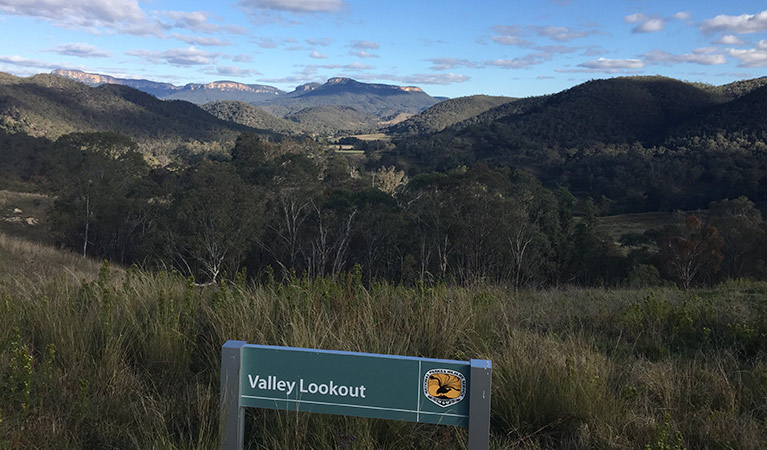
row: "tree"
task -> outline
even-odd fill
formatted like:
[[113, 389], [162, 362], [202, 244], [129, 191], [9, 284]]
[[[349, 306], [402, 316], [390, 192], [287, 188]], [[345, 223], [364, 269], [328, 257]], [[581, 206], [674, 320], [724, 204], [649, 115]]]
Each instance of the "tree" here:
[[765, 240], [765, 228], [761, 213], [757, 207], [745, 195], [733, 200], [726, 199], [719, 202], [712, 202], [709, 207], [709, 222], [718, 229], [724, 243], [723, 266], [726, 276], [733, 278], [745, 276], [756, 276], [760, 275], [757, 268], [764, 264], [758, 262], [765, 257], [761, 250]]
[[116, 258], [124, 263], [136, 249], [140, 237], [146, 230], [146, 221], [151, 214], [149, 200], [155, 188], [147, 176], [149, 169], [134, 143], [127, 137], [114, 133], [73, 133], [59, 138], [47, 163], [47, 172], [57, 194], [52, 217], [61, 242], [65, 245], [78, 248], [84, 257], [92, 253], [101, 258]]
[[183, 175], [173, 196], [170, 214], [171, 219], [166, 228], [167, 247], [175, 266], [185, 272], [215, 283], [222, 272], [236, 273], [242, 259], [262, 231], [263, 197], [256, 188], [243, 182], [227, 164], [204, 161], [197, 166], [188, 169]]
[[682, 288], [687, 289], [694, 283], [717, 272], [723, 259], [722, 252], [724, 245], [723, 241], [716, 228], [712, 226], [704, 224], [697, 215], [688, 215], [682, 225], [667, 227], [658, 245], [659, 249], [658, 257], [659, 265], [668, 278], [674, 279]]

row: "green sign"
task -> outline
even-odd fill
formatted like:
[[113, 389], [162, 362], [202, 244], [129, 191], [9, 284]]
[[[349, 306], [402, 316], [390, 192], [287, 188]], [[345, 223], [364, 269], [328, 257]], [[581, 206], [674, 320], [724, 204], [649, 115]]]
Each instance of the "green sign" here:
[[459, 361], [325, 350], [254, 345], [241, 341], [228, 341], [222, 346], [221, 387], [222, 450], [242, 450], [244, 443], [244, 408], [248, 407], [389, 419], [468, 427], [468, 449], [473, 450], [487, 450], [489, 443], [491, 362], [486, 360]]
[[243, 345], [240, 379], [240, 406], [294, 411], [313, 412], [461, 426], [468, 426], [469, 400], [466, 384], [470, 369], [469, 362], [323, 350], [252, 345]]

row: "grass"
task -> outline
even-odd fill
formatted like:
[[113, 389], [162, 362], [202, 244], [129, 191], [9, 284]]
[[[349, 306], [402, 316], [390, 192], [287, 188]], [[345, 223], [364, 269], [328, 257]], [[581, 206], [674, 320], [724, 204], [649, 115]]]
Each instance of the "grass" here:
[[646, 213], [624, 214], [612, 216], [599, 217], [599, 229], [614, 241], [618, 242], [621, 236], [631, 233], [636, 234], [641, 234], [650, 229], [662, 230], [665, 226], [679, 223], [679, 217], [677, 213], [659, 212]]
[[0, 190], [0, 232], [5, 234], [39, 242], [46, 242], [51, 243], [50, 233], [46, 223], [47, 213], [51, 206], [53, 201], [51, 197], [41, 194], [27, 193], [4, 190]]
[[[228, 338], [268, 344], [456, 359], [485, 358], [493, 361], [491, 449], [590, 448], [725, 448], [758, 449], [767, 447], [767, 284], [741, 281], [701, 291], [566, 289], [516, 292], [497, 286], [398, 286], [381, 282], [365, 288], [353, 273], [339, 280], [295, 278], [286, 282], [254, 285], [242, 280], [202, 288], [174, 273], [116, 269], [4, 236], [0, 242], [0, 276], [0, 448], [112, 448], [213, 449], [218, 447], [218, 383], [220, 347]], [[464, 449], [467, 434], [464, 429], [391, 421], [259, 410], [247, 410], [247, 448], [270, 449], [319, 448]]]

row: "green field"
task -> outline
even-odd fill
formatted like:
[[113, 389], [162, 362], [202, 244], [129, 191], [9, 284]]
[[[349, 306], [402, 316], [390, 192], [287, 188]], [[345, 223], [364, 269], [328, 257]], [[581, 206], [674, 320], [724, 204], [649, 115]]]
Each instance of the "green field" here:
[[[218, 444], [219, 347], [229, 338], [255, 343], [456, 359], [485, 358], [493, 360], [491, 449], [584, 448], [722, 448], [759, 449], [767, 446], [767, 283], [733, 282], [708, 290], [612, 290], [571, 288], [515, 292], [500, 286], [398, 286], [382, 282], [365, 288], [357, 272], [336, 279], [299, 277], [277, 284], [267, 276], [259, 286], [237, 280], [203, 288], [174, 273], [113, 268], [3, 234], [0, 247], [0, 448], [90, 449], [97, 448], [215, 449]], [[467, 433], [463, 429], [389, 421], [255, 410], [247, 413], [247, 447], [268, 449], [405, 448], [464, 448]]]

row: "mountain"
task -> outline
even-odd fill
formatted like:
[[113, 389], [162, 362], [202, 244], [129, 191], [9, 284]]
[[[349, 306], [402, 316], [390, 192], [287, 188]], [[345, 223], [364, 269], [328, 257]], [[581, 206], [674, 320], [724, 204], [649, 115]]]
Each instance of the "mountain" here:
[[128, 86], [145, 92], [160, 98], [170, 95], [181, 89], [181, 88], [168, 83], [155, 82], [146, 80], [130, 79], [123, 79], [114, 77], [107, 75], [88, 73], [82, 71], [74, 70], [57, 69], [50, 74], [84, 83], [93, 87], [105, 84], [115, 84]]
[[446, 100], [438, 103], [417, 115], [390, 127], [387, 131], [396, 134], [428, 134], [440, 131], [445, 128], [471, 118], [500, 105], [517, 100], [509, 97], [497, 97], [482, 95], [476, 95]]
[[[567, 148], [606, 144], [628, 144], [639, 142], [645, 145], [653, 145], [661, 142], [667, 129], [726, 101], [721, 95], [706, 91], [681, 81], [663, 77], [623, 77], [603, 80], [593, 80], [548, 97], [529, 100], [525, 108], [516, 109], [515, 101], [487, 112], [496, 115], [490, 122], [478, 123], [466, 131], [465, 135], [492, 135], [493, 140], [502, 140], [512, 148], [539, 148], [544, 147]], [[504, 111], [507, 115], [498, 115], [498, 110]]]
[[91, 86], [96, 86], [104, 84], [114, 84], [128, 86], [153, 95], [161, 99], [176, 100], [185, 100], [193, 103], [200, 104], [222, 100], [235, 100], [251, 103], [264, 101], [284, 94], [284, 92], [271, 86], [251, 84], [246, 84], [230, 81], [220, 81], [204, 84], [196, 84], [192, 83], [182, 86], [177, 86], [167, 83], [162, 83], [144, 80], [116, 78], [108, 75], [93, 74], [80, 71], [57, 69], [52, 72], [53, 75], [78, 81]]
[[214, 117], [191, 103], [179, 101], [162, 101], [151, 95], [127, 86], [109, 84], [93, 87], [54, 75], [38, 75], [27, 78], [20, 78], [6, 74], [0, 74], [0, 128], [11, 133], [23, 132], [32, 136], [40, 136], [55, 139], [64, 134], [75, 132], [113, 131], [126, 135], [138, 143], [141, 149], [158, 157], [162, 163], [172, 155], [191, 154], [202, 152], [224, 152], [229, 150], [237, 136], [244, 131], [258, 131], [243, 125], [227, 122]]
[[[716, 106], [670, 129], [667, 145], [674, 146], [693, 140], [710, 140], [720, 147], [725, 147], [729, 142], [750, 143], [760, 145], [763, 151], [767, 142], [767, 77], [745, 81], [724, 86], [729, 87], [736, 86], [738, 94], [734, 99]], [[742, 89], [746, 85], [751, 89]]]
[[277, 117], [261, 108], [250, 104], [239, 101], [216, 101], [201, 105], [201, 108], [216, 117], [220, 119], [240, 124], [258, 129], [272, 130], [284, 134], [300, 134], [305, 132], [297, 123], [283, 118]]
[[331, 78], [326, 83], [319, 85], [315, 84], [303, 85], [290, 93], [258, 104], [278, 115], [286, 116], [308, 107], [325, 106], [346, 106], [354, 108], [360, 112], [374, 115], [380, 118], [386, 118], [393, 117], [400, 113], [418, 113], [439, 102], [418, 87], [404, 87], [391, 85], [362, 83], [348, 78]]

